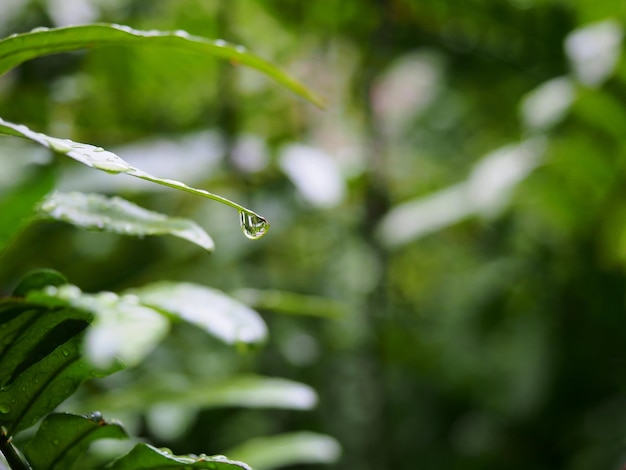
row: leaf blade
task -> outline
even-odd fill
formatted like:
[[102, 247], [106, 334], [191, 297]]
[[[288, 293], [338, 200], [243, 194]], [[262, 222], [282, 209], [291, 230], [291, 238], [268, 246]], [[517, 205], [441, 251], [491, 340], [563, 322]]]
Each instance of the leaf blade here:
[[203, 55], [209, 55], [251, 67], [265, 74], [291, 91], [319, 107], [324, 107], [323, 101], [303, 85], [267, 61], [247, 52], [245, 48], [233, 45], [221, 40], [210, 40], [202, 37], [190, 35], [183, 31], [170, 32], [137, 30], [126, 26], [102, 23], [49, 29], [40, 27], [30, 32], [10, 36], [0, 41], [0, 76], [25, 61], [41, 56], [99, 46], [122, 45], [147, 45], [170, 48]]
[[118, 197], [109, 198], [98, 194], [88, 194], [77, 192], [66, 193], [54, 192], [46, 197], [39, 206], [39, 211], [42, 216], [59, 221], [63, 221], [82, 228], [93, 230], [100, 230], [125, 235], [139, 236], [152, 235], [172, 235], [189, 241], [201, 247], [210, 252], [214, 250], [214, 243], [210, 236], [198, 225], [190, 220], [178, 218], [171, 218], [163, 214], [145, 209], [137, 205]]

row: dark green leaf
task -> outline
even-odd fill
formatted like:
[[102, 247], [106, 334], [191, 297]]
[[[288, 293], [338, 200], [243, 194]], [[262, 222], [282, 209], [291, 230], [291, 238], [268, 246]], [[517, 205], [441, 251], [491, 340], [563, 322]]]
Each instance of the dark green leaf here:
[[232, 461], [223, 456], [175, 456], [168, 451], [163, 449], [159, 449], [144, 443], [136, 445], [131, 452], [117, 460], [107, 469], [112, 470], [138, 470], [190, 469], [229, 470], [243, 469], [246, 470], [252, 470], [249, 466], [241, 462]]
[[214, 242], [203, 229], [191, 220], [176, 218], [170, 218], [160, 213], [147, 210], [130, 202], [118, 197], [108, 198], [98, 194], [86, 194], [78, 192], [67, 193], [55, 192], [46, 197], [39, 207], [42, 214], [53, 219], [67, 222], [79, 227], [95, 230], [101, 230], [126, 235], [138, 236], [170, 234], [190, 241], [209, 251], [214, 249]]
[[109, 45], [131, 45], [161, 47], [229, 60], [234, 63], [249, 66], [264, 73], [293, 92], [319, 106], [323, 106], [322, 101], [309, 90], [270, 63], [247, 52], [245, 48], [227, 43], [222, 40], [210, 40], [202, 37], [192, 36], [183, 31], [169, 32], [136, 30], [126, 26], [111, 24], [92, 24], [51, 29], [39, 28], [28, 33], [12, 35], [0, 41], [0, 76], [27, 60], [51, 54]]
[[33, 439], [27, 443], [24, 449], [25, 456], [35, 470], [68, 470], [73, 469], [77, 459], [88, 449], [90, 444], [96, 440], [105, 438], [122, 439], [127, 438], [127, 434], [120, 424], [116, 422], [106, 422], [99, 413], [84, 416], [62, 413], [54, 413], [45, 418]]
[[90, 378], [103, 376], [121, 368], [119, 364], [107, 371], [96, 370], [81, 358], [82, 335], [77, 335], [54, 350], [38, 362], [22, 372], [8, 385], [0, 389], [0, 426], [4, 426], [9, 434], [13, 435], [31, 426], [44, 416], [53, 410], [63, 401], [71, 395], [82, 382]]

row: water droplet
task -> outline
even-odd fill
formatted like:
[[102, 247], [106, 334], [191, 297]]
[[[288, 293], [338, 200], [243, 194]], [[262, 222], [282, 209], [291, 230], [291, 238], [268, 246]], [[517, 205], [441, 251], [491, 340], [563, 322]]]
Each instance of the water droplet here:
[[177, 36], [185, 38], [189, 38], [190, 36], [190, 35], [187, 31], [181, 30], [176, 30], [174, 34]]
[[247, 213], [243, 211], [240, 211], [240, 225], [243, 232], [246, 237], [253, 240], [258, 239], [265, 235], [269, 229], [270, 226], [266, 219], [253, 213]]
[[102, 423], [104, 419], [103, 416], [101, 412], [95, 411], [84, 416], [88, 419], [93, 421], [97, 423]]
[[214, 43], [216, 46], [223, 47], [227, 46], [227, 42], [221, 39], [218, 39], [214, 41]]
[[59, 445], [60, 443], [61, 442], [57, 439], [53, 439], [55, 440], [52, 440], [52, 444], [55, 445]]
[[31, 33], [42, 32], [49, 31], [49, 28], [45, 27], [36, 27], [30, 31]]
[[101, 147], [96, 147], [92, 150], [95, 152], [104, 152], [105, 150]]
[[5, 402], [1, 403], [0, 404], [0, 414], [5, 414], [10, 413], [11, 409], [10, 405], [7, 403], [3, 403]]
[[63, 356], [65, 357], [69, 357], [70, 355], [70, 351], [67, 349], [62, 349], [62, 351], [61, 351]]

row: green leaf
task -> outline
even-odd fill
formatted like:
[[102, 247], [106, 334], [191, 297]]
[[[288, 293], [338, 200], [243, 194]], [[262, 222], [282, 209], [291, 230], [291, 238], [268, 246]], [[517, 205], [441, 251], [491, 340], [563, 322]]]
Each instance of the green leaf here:
[[158, 379], [148, 378], [122, 390], [113, 390], [97, 397], [97, 405], [106, 410], [116, 410], [125, 409], [140, 410], [159, 403], [180, 404], [205, 408], [222, 407], [271, 408], [284, 409], [307, 410], [316, 406], [317, 398], [315, 391], [307, 385], [286, 379], [247, 375], [238, 376], [219, 381], [212, 379], [195, 380], [181, 388], [179, 378], [160, 375]]
[[4, 248], [20, 231], [24, 227], [35, 212], [35, 206], [54, 186], [54, 173], [50, 167], [42, 167], [28, 176], [21, 182], [7, 193], [3, 194], [0, 200], [0, 249]]
[[94, 321], [86, 335], [85, 353], [89, 362], [100, 368], [107, 369], [119, 359], [129, 366], [137, 365], [150, 353], [167, 333], [169, 326], [168, 320], [160, 313], [141, 304], [135, 295], [120, 295], [110, 292], [91, 294], [83, 293], [78, 287], [71, 285], [57, 287], [51, 286], [42, 291], [29, 294], [28, 299], [52, 306], [64, 305], [94, 314]]
[[113, 174], [122, 173], [162, 185], [211, 199], [237, 209], [241, 215], [241, 223], [242, 229], [248, 238], [257, 239], [266, 234], [269, 228], [269, 224], [265, 218], [246, 208], [228, 199], [201, 189], [197, 189], [175, 180], [164, 178], [156, 177], [134, 167], [115, 154], [93, 145], [74, 142], [70, 140], [51, 137], [44, 134], [35, 132], [23, 125], [12, 123], [0, 118], [0, 134], [12, 135], [25, 138], [53, 151], [77, 160], [87, 166]]
[[[101, 377], [120, 369], [120, 365], [116, 364], [106, 371], [95, 369], [88, 363], [81, 358], [81, 348], [83, 341], [83, 334], [77, 334], [69, 340], [53, 349], [42, 358], [22, 371], [6, 385], [0, 388], [0, 426], [6, 428], [8, 435], [13, 435], [31, 426], [44, 416], [56, 408], [60, 403], [73, 394], [81, 383], [93, 377]], [[77, 323], [66, 322], [61, 324], [70, 333], [77, 329]], [[12, 362], [12, 358], [3, 358], [3, 364]], [[46, 341], [55, 341], [51, 335], [46, 335]], [[62, 334], [69, 334], [64, 329]]]
[[60, 286], [66, 284], [68, 282], [64, 275], [63, 275], [57, 271], [50, 269], [42, 269], [31, 272], [21, 279], [16, 288], [14, 289], [13, 296], [18, 297], [25, 297], [31, 291], [40, 290], [48, 286]]
[[338, 318], [347, 315], [347, 306], [343, 303], [332, 299], [316, 296], [304, 295], [291, 292], [275, 290], [264, 290], [247, 288], [238, 290], [233, 293], [234, 297], [248, 305], [256, 309], [291, 315], [301, 315], [331, 318]]
[[228, 455], [239, 460], [248, 461], [255, 470], [269, 470], [286, 466], [308, 464], [333, 464], [339, 459], [341, 452], [340, 446], [336, 440], [330, 436], [309, 432], [298, 432], [273, 436], [254, 438], [228, 451]]
[[82, 311], [71, 309], [50, 309], [34, 304], [16, 300], [6, 299], [0, 305], [0, 364], [0, 386], [4, 387], [14, 381], [20, 373], [34, 365], [60, 345], [82, 331], [88, 326], [91, 316]]
[[73, 468], [77, 460], [88, 448], [90, 444], [96, 440], [108, 438], [117, 439], [124, 439], [128, 437], [126, 432], [118, 422], [105, 422], [100, 413], [95, 413], [86, 416], [82, 416], [64, 413], [54, 413], [45, 418], [33, 439], [24, 446], [24, 453], [34, 470], [68, 470]]
[[92, 24], [51, 29], [38, 28], [28, 33], [12, 35], [0, 41], [0, 76], [27, 60], [51, 54], [101, 46], [116, 45], [131, 45], [160, 47], [224, 59], [259, 70], [298, 95], [323, 108], [322, 100], [300, 83], [293, 79], [270, 63], [247, 52], [245, 48], [227, 43], [222, 40], [210, 40], [202, 37], [192, 36], [183, 31], [169, 32], [136, 30], [126, 26], [111, 24]]
[[206, 232], [194, 222], [186, 219], [170, 218], [165, 215], [145, 209], [121, 198], [117, 197], [108, 198], [98, 194], [86, 194], [78, 192], [65, 193], [55, 192], [46, 197], [39, 206], [40, 213], [52, 219], [67, 222], [86, 229], [101, 230], [126, 235], [142, 236], [170, 234], [190, 241], [209, 251], [214, 250], [214, 242]]
[[136, 446], [126, 455], [116, 460], [108, 467], [108, 470], [153, 470], [174, 469], [188, 469], [233, 470], [239, 469], [252, 470], [249, 466], [241, 462], [229, 460], [223, 456], [176, 456], [171, 454], [168, 450], [162, 449], [158, 449], [150, 445], [141, 443]]
[[219, 339], [230, 344], [240, 343], [251, 344], [263, 341], [267, 335], [267, 327], [259, 315], [252, 309], [218, 290], [190, 283], [179, 283], [161, 282], [128, 291], [132, 294], [137, 295], [143, 304], [159, 310], [173, 317], [184, 320], [200, 327]]

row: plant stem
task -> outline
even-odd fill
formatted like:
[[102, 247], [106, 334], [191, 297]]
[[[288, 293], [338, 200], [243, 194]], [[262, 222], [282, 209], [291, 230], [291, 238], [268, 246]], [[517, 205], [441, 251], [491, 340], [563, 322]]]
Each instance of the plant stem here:
[[32, 468], [28, 462], [22, 457], [11, 441], [11, 437], [7, 435], [6, 431], [3, 427], [0, 433], [0, 449], [6, 460], [12, 470], [32, 470]]

